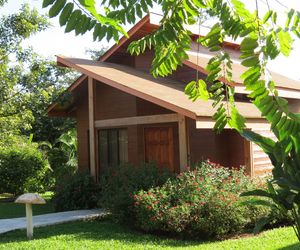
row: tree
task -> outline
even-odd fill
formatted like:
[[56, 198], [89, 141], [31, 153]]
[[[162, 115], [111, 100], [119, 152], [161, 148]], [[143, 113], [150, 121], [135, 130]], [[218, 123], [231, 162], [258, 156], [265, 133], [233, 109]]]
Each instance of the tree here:
[[56, 100], [77, 76], [77, 74], [66, 68], [61, 68], [57, 67], [55, 62], [50, 60], [44, 59], [40, 56], [33, 53], [29, 63], [28, 69], [20, 75], [20, 83], [28, 94], [28, 102], [24, 104], [26, 109], [30, 110], [33, 120], [30, 124], [31, 128], [27, 130], [21, 130], [22, 133], [30, 133], [34, 134], [34, 141], [48, 141], [53, 144], [59, 136], [70, 129], [74, 128], [75, 122], [73, 119], [52, 118], [48, 117], [47, 111], [47, 107]]
[[90, 55], [91, 59], [96, 60], [106, 52], [107, 48], [105, 47], [101, 47], [100, 50], [86, 49], [85, 53], [89, 55]]
[[[287, 101], [279, 96], [274, 83], [268, 72], [268, 62], [275, 59], [281, 54], [289, 56], [293, 42], [292, 36], [300, 37], [300, 12], [291, 9], [287, 14], [286, 23], [282, 28], [277, 22], [277, 13], [271, 9], [260, 19], [258, 5], [256, 0], [256, 11], [250, 12], [240, 0], [185, 0], [179, 1], [157, 0], [110, 0], [101, 2], [101, 6], [105, 11], [106, 16], [99, 14], [95, 7], [95, 0], [62, 1], [56, 0], [43, 0], [43, 7], [50, 6], [49, 16], [53, 17], [60, 14], [60, 26], [66, 26], [65, 31], [69, 32], [75, 30], [76, 35], [83, 34], [89, 30], [93, 30], [94, 40], [111, 39], [118, 41], [120, 35], [127, 35], [122, 26], [128, 23], [133, 23], [151, 8], [155, 4], [161, 5], [163, 16], [158, 29], [145, 37], [131, 43], [128, 48], [131, 54], [141, 54], [147, 49], [153, 49], [156, 54], [152, 63], [151, 73], [155, 76], [165, 76], [171, 73], [188, 57], [186, 51], [190, 49], [191, 42], [190, 33], [186, 26], [198, 23], [203, 15], [208, 15], [216, 20], [209, 33], [204, 37], [198, 37], [197, 42], [218, 53], [209, 62], [206, 68], [208, 72], [206, 81], [197, 79], [187, 84], [186, 93], [193, 100], [210, 98], [214, 100], [214, 106], [218, 108], [216, 113], [213, 117], [215, 121], [215, 129], [218, 133], [228, 124], [231, 128], [236, 130], [244, 137], [258, 144], [269, 156], [274, 166], [273, 175], [268, 191], [257, 191], [252, 193], [266, 196], [272, 199], [283, 209], [292, 211], [297, 235], [300, 241], [300, 116], [289, 110]], [[241, 55], [242, 63], [247, 69], [241, 76], [244, 85], [250, 93], [248, 96], [253, 104], [260, 110], [262, 115], [271, 124], [271, 129], [277, 138], [277, 142], [246, 130], [245, 119], [239, 112], [235, 105], [234, 87], [228, 84], [232, 77], [232, 61], [229, 54], [223, 50], [221, 45], [226, 37], [236, 40], [241, 39]], [[211, 87], [207, 88], [207, 83], [212, 83]]]
[[[12, 141], [12, 136], [17, 135], [34, 133], [34, 141], [49, 141], [53, 143], [63, 132], [74, 126], [74, 121], [56, 118], [51, 119], [47, 117], [47, 106], [58, 97], [74, 78], [75, 74], [68, 69], [64, 69], [56, 67], [55, 62], [43, 58], [38, 55], [30, 48], [23, 48], [22, 42], [30, 36], [46, 29], [49, 24], [47, 18], [38, 14], [37, 10], [31, 10], [28, 5], [23, 5], [21, 9], [16, 13], [1, 17], [0, 20], [0, 140], [2, 144]], [[0, 1], [0, 8], [4, 5], [6, 1]]]
[[45, 18], [41, 16], [40, 17], [36, 11], [31, 11], [27, 5], [24, 5], [19, 13], [1, 17], [0, 20], [0, 87], [0, 128], [1, 136], [17, 131], [21, 127], [28, 129], [33, 116], [25, 109], [24, 104], [28, 101], [28, 97], [27, 93], [23, 92], [23, 88], [18, 84], [19, 80], [19, 76], [22, 72], [26, 63], [30, 57], [31, 53], [30, 50], [23, 50], [21, 46], [21, 42], [33, 34], [46, 28], [48, 24]]

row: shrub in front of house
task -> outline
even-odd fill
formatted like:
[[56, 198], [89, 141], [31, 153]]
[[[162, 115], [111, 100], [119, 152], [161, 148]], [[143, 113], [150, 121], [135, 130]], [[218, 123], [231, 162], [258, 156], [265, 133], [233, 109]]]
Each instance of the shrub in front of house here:
[[124, 223], [128, 222], [132, 224], [135, 218], [133, 212], [132, 214], [134, 200], [132, 195], [140, 190], [147, 190], [154, 187], [160, 186], [166, 182], [170, 178], [174, 177], [174, 174], [167, 170], [161, 170], [153, 163], [146, 163], [139, 166], [135, 166], [128, 164], [122, 164], [122, 165], [110, 168], [103, 173], [102, 174], [99, 182], [101, 190], [100, 194], [99, 205], [100, 206], [109, 210], [112, 214], [114, 219]]
[[0, 147], [0, 193], [10, 193], [16, 196], [17, 195], [27, 192], [40, 192], [44, 191], [44, 181], [45, 175], [48, 170], [48, 164], [43, 155], [38, 149], [36, 143], [22, 143], [18, 144], [14, 144], [9, 147]]
[[203, 238], [201, 239], [216, 237], [216, 238], [231, 234], [235, 234], [246, 228], [253, 227], [256, 221], [270, 213], [270, 209], [260, 206], [255, 206], [250, 204], [246, 206], [241, 205], [241, 202], [248, 198], [238, 196], [244, 191], [254, 189], [256, 183], [247, 176], [243, 174], [243, 170], [236, 170], [225, 168], [210, 162], [202, 162], [193, 170], [187, 171], [181, 174], [175, 179], [167, 181], [163, 186], [152, 188], [146, 191], [139, 191], [134, 197], [134, 209], [136, 220], [136, 226], [144, 231], [151, 232], [165, 233], [184, 237]]
[[99, 192], [99, 186], [90, 175], [89, 173], [81, 172], [80, 171], [73, 174], [66, 175], [57, 180], [56, 186], [53, 198], [54, 206], [56, 211], [63, 211], [83, 209], [92, 209], [97, 207], [97, 204]]

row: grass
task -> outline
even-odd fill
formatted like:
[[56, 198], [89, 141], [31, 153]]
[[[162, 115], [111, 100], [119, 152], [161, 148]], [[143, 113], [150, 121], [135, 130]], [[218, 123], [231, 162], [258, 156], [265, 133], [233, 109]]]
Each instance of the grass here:
[[167, 249], [216, 250], [230, 250], [234, 249], [253, 250], [259, 249], [270, 250], [276, 249], [289, 250], [293, 250], [300, 249], [300, 245], [291, 227], [276, 229], [264, 232], [258, 236], [215, 242], [183, 241], [179, 240], [162, 238], [147, 234], [140, 233], [123, 226], [114, 223], [107, 219], [105, 220], [100, 220], [76, 222], [41, 228], [34, 229], [34, 240], [27, 241], [25, 231], [21, 230], [8, 233], [0, 236], [0, 249], [93, 249], [122, 249], [126, 250], [145, 249]]
[[[0, 219], [6, 219], [11, 218], [24, 217], [25, 215], [25, 205], [23, 204], [19, 204], [12, 202], [1, 201], [1, 198], [0, 200]], [[43, 214], [50, 213], [54, 212], [54, 208], [52, 202], [50, 201], [53, 194], [52, 192], [45, 192], [47, 193], [40, 195], [46, 200], [46, 204], [42, 205], [33, 205], [33, 215], [38, 215]], [[8, 196], [2, 196], [2, 198], [6, 198]]]

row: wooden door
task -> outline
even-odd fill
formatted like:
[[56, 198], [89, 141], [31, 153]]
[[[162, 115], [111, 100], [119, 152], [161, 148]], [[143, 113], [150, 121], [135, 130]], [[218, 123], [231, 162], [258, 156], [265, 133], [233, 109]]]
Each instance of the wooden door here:
[[168, 167], [172, 171], [174, 171], [174, 148], [173, 131], [172, 127], [167, 126], [165, 127], [149, 127], [144, 129], [145, 154], [145, 161], [148, 162], [154, 161], [160, 168], [164, 167]]

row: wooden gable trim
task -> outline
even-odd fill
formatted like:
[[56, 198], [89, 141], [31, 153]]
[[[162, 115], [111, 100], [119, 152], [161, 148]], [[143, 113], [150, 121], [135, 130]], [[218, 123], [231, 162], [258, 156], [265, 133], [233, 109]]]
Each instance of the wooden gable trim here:
[[128, 38], [125, 36], [122, 37], [119, 42], [115, 44], [99, 58], [99, 61], [103, 62], [105, 61], [117, 50], [132, 36], [144, 25], [148, 22], [150, 22], [150, 14], [148, 14], [143, 18], [135, 25], [128, 31]]
[[100, 120], [96, 120], [95, 123], [95, 128], [107, 128], [114, 127], [127, 126], [136, 125], [147, 124], [164, 123], [177, 122], [179, 121], [179, 117], [177, 113], [174, 113], [170, 114], [151, 115], [147, 116], [139, 116], [129, 117], [119, 118]]

